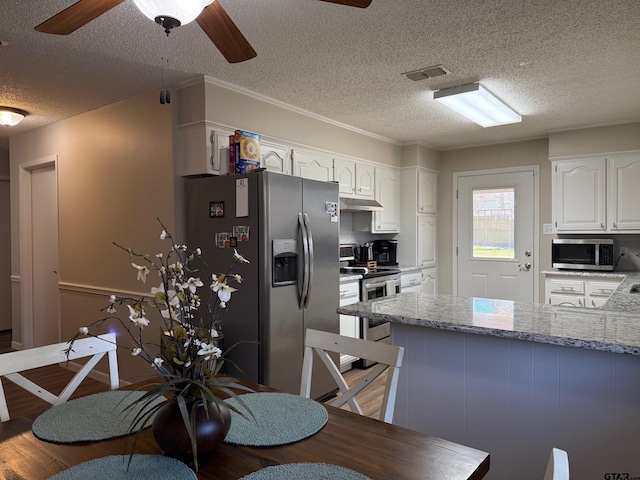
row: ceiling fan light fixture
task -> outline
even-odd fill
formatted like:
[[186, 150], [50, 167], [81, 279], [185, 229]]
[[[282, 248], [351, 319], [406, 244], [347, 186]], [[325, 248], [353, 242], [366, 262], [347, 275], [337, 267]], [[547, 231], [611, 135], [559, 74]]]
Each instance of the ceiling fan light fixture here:
[[167, 29], [169, 29], [192, 22], [198, 17], [204, 8], [211, 4], [215, 0], [134, 0], [135, 4], [140, 11], [151, 20], [155, 21]]
[[0, 126], [15, 126], [19, 124], [27, 115], [26, 111], [10, 107], [0, 107]]
[[478, 83], [474, 83], [445, 89], [434, 92], [434, 99], [483, 127], [488, 127], [521, 122], [523, 118]]

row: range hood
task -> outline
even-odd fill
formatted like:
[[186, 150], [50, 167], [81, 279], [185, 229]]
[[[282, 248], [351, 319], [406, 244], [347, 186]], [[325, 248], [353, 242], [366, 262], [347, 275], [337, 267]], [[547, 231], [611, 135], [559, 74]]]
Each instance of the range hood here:
[[340, 212], [357, 212], [378, 211], [383, 211], [383, 206], [375, 200], [370, 199], [348, 198], [344, 198], [340, 197]]

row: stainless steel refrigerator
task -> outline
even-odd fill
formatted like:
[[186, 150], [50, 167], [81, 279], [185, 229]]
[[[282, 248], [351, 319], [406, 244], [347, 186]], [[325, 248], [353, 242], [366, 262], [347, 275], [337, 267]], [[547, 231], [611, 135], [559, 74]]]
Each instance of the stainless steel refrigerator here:
[[[227, 374], [261, 383], [289, 393], [299, 393], [303, 357], [305, 328], [310, 328], [339, 333], [339, 280], [338, 185], [260, 170], [245, 175], [193, 178], [186, 180], [186, 242], [192, 248], [200, 247], [209, 268], [216, 272], [225, 272], [231, 264], [234, 248], [252, 263], [239, 265], [233, 270], [242, 275], [243, 280], [229, 302], [223, 328], [225, 349], [241, 342], [227, 353]], [[321, 398], [333, 393], [336, 387], [325, 366], [316, 358], [312, 383], [312, 398]]]

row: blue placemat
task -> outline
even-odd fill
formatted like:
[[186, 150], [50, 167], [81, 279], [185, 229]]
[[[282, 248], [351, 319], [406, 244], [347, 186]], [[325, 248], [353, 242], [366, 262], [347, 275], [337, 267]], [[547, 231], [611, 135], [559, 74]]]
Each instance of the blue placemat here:
[[196, 474], [185, 464], [173, 458], [157, 455], [141, 455], [137, 454], [132, 456], [129, 466], [129, 455], [104, 457], [81, 463], [50, 477], [49, 480], [143, 480], [197, 480]]
[[[130, 433], [131, 424], [137, 413], [141, 410], [141, 405], [126, 409], [146, 392], [137, 391], [115, 390], [78, 398], [51, 408], [36, 418], [32, 426], [33, 433], [38, 439], [58, 443], [71, 443], [87, 441], [95, 441], [124, 436]], [[163, 396], [155, 401], [159, 403], [165, 400]], [[151, 418], [144, 427], [151, 426]]]
[[339, 466], [320, 463], [297, 463], [295, 464], [287, 464], [267, 467], [244, 477], [240, 480], [280, 480], [284, 479], [307, 480], [370, 480], [368, 477], [352, 470]]
[[[256, 418], [256, 421], [248, 414], [244, 417], [232, 411], [231, 427], [224, 441], [233, 444], [255, 446], [270, 446], [288, 444], [309, 437], [321, 429], [328, 422], [328, 413], [325, 407], [316, 401], [292, 394], [266, 392], [241, 395], [241, 397]], [[241, 411], [245, 410], [236, 399], [230, 399], [226, 401]]]

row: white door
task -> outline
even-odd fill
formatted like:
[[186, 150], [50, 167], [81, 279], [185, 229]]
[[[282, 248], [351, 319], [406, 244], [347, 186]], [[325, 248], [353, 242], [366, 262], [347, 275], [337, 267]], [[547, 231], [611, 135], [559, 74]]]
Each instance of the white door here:
[[33, 345], [37, 346], [60, 342], [59, 321], [58, 259], [58, 212], [56, 172], [53, 165], [31, 171], [32, 212], [33, 264], [32, 276], [33, 282], [33, 313], [34, 317]]
[[535, 264], [536, 252], [535, 204], [536, 178], [534, 170], [513, 172], [461, 175], [457, 176], [457, 266], [454, 270], [457, 281], [457, 296], [492, 298], [527, 302], [534, 302], [537, 276]]

